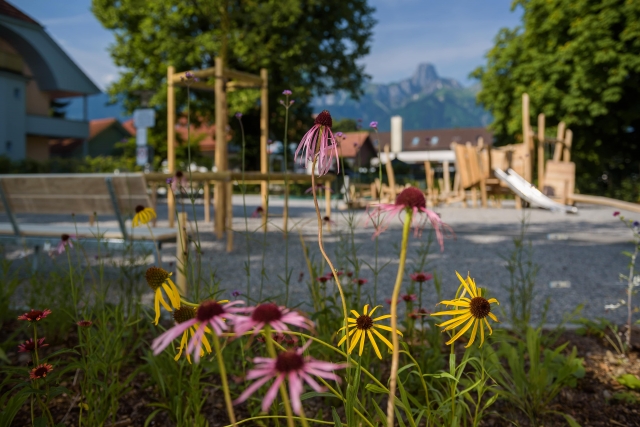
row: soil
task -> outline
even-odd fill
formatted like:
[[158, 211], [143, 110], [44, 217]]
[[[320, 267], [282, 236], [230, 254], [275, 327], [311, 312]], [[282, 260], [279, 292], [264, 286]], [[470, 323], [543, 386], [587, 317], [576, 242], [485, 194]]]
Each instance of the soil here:
[[[631, 391], [618, 383], [615, 378], [625, 373], [631, 373], [640, 379], [640, 348], [634, 347], [628, 357], [618, 356], [611, 346], [601, 337], [578, 334], [569, 330], [560, 337], [559, 343], [570, 342], [568, 348], [577, 347], [578, 356], [584, 359], [585, 377], [579, 380], [576, 388], [565, 388], [553, 402], [551, 409], [569, 414], [582, 426], [622, 426], [627, 427], [640, 426], [640, 393]], [[149, 378], [144, 375], [138, 375], [132, 383], [130, 391], [120, 400], [117, 416], [113, 422], [105, 424], [105, 427], [143, 426], [147, 418], [156, 408], [150, 406], [155, 400]], [[529, 422], [521, 413], [515, 412], [509, 404], [498, 399], [480, 425], [495, 427], [519, 425], [530, 426]], [[221, 389], [209, 387], [207, 399], [202, 411], [207, 417], [211, 427], [228, 425]], [[53, 400], [50, 405], [51, 411], [55, 420], [64, 420], [62, 424], [66, 426], [77, 426], [79, 410], [73, 396], [63, 394]], [[31, 426], [29, 406], [25, 404], [16, 416], [12, 425], [17, 426]], [[546, 427], [567, 426], [565, 419], [558, 415], [550, 415], [539, 424]], [[153, 426], [170, 426], [175, 424], [161, 411], [148, 425]], [[322, 399], [311, 399], [304, 402], [308, 414], [313, 413], [323, 405]], [[241, 405], [235, 409], [239, 420], [249, 416]], [[72, 391], [78, 388], [69, 383], [61, 383]], [[331, 416], [325, 405], [324, 410], [325, 417], [329, 420]], [[9, 359], [17, 359], [17, 353], [8, 353]], [[122, 373], [124, 377], [132, 371]], [[640, 330], [633, 333], [640, 335]]]

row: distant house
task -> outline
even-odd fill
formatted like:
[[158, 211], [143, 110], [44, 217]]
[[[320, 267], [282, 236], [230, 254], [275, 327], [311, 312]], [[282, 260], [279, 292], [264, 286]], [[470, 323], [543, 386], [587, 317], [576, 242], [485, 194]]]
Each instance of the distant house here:
[[99, 89], [50, 37], [39, 23], [6, 1], [0, 0], [0, 154], [15, 160], [27, 158], [38, 160], [46, 160], [49, 155], [49, 141], [53, 138], [61, 138], [86, 139], [89, 134], [89, 125], [87, 121], [74, 121], [52, 116], [52, 101], [61, 98], [77, 97], [100, 93]]
[[364, 167], [369, 167], [372, 156], [375, 157], [377, 152], [373, 145], [369, 132], [363, 131], [361, 132], [350, 132], [344, 133], [342, 138], [337, 137], [339, 146], [338, 153], [351, 168]]
[[187, 117], [179, 117], [176, 124], [176, 133], [178, 137], [178, 143], [186, 143], [188, 139], [198, 143], [201, 154], [206, 157], [214, 158], [215, 148], [215, 125], [204, 120], [198, 125], [191, 124], [187, 126]]
[[84, 139], [80, 138], [71, 138], [50, 140], [50, 156], [70, 158], [79, 158], [87, 155], [92, 157], [113, 155], [116, 144], [125, 141], [135, 135], [135, 129], [129, 129], [121, 124], [116, 118], [107, 118], [103, 119], [91, 120], [89, 123], [89, 133], [88, 138]]

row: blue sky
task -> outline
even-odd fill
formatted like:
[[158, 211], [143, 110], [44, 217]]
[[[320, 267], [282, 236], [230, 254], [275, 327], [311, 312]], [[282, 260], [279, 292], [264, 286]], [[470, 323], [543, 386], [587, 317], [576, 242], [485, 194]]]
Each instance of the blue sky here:
[[[510, 0], [370, 0], [371, 4], [377, 9], [374, 17], [379, 21], [375, 28], [370, 55], [363, 60], [367, 73], [373, 77], [373, 82], [384, 83], [400, 80], [411, 75], [420, 62], [429, 62], [435, 65], [440, 76], [454, 78], [467, 85], [474, 82], [467, 79], [469, 72], [484, 62], [483, 56], [492, 45], [495, 36], [501, 27], [514, 27], [520, 23], [520, 11], [510, 12]], [[114, 39], [111, 33], [103, 28], [90, 11], [91, 0], [8, 0], [13, 4], [41, 23], [48, 32], [90, 77], [103, 89], [112, 81], [117, 79], [118, 71], [112, 62], [107, 49]]]

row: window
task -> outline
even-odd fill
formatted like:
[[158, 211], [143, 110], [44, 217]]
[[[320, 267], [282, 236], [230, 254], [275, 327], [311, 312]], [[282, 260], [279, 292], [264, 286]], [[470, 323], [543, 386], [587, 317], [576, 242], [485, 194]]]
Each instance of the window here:
[[13, 89], [13, 94], [14, 98], [19, 99], [21, 94], [20, 88], [17, 88], [17, 87]]
[[432, 137], [430, 142], [432, 146], [435, 145], [437, 145], [439, 141], [439, 138], [437, 136], [433, 136], [435, 137]]
[[414, 146], [417, 146], [419, 144], [420, 140], [420, 138], [416, 136], [416, 137], [413, 138], [411, 143], [413, 147]]

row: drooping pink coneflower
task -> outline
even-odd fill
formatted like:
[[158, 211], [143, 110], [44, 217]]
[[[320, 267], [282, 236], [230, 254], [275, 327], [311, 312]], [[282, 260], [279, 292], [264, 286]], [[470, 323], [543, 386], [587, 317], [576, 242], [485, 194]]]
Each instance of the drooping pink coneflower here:
[[330, 278], [325, 275], [326, 276], [321, 276], [316, 279], [318, 281], [321, 283], [325, 284], [326, 282], [330, 280]]
[[37, 339], [36, 343], [31, 338], [24, 343], [18, 345], [18, 352], [32, 352], [39, 348], [45, 347], [49, 345], [48, 344], [44, 344], [45, 337], [44, 337]]
[[262, 216], [264, 212], [264, 209], [260, 206], [258, 206], [251, 215], [251, 218], [257, 218]]
[[156, 338], [153, 342], [151, 347], [155, 355], [159, 354], [175, 339], [180, 336], [188, 329], [192, 327], [197, 329], [190, 340], [186, 351], [193, 355], [196, 363], [200, 361], [201, 347], [205, 331], [209, 326], [218, 336], [229, 329], [229, 322], [235, 322], [239, 318], [238, 313], [246, 312], [246, 308], [234, 308], [235, 305], [243, 304], [243, 301], [235, 301], [223, 304], [217, 302], [213, 300], [208, 300], [201, 303], [197, 308], [195, 317], [184, 322], [177, 324]]
[[275, 379], [262, 401], [262, 411], [266, 413], [276, 397], [281, 383], [287, 379], [289, 384], [289, 396], [291, 400], [293, 412], [300, 414], [302, 393], [305, 381], [317, 392], [325, 391], [310, 375], [314, 375], [329, 380], [340, 381], [340, 377], [332, 372], [346, 366], [327, 362], [322, 362], [310, 357], [303, 357], [303, 353], [312, 341], [308, 341], [303, 347], [281, 353], [275, 359], [260, 357], [254, 358], [255, 368], [249, 371], [246, 376], [247, 380], [258, 379], [242, 393], [233, 403], [238, 404], [244, 402], [263, 385], [273, 378]]
[[413, 212], [412, 219], [412, 226], [414, 229], [414, 235], [417, 236], [422, 227], [422, 214], [429, 220], [436, 233], [436, 236], [441, 249], [444, 250], [443, 237], [443, 230], [450, 230], [450, 227], [443, 223], [438, 214], [426, 208], [426, 201], [422, 191], [414, 187], [407, 187], [396, 198], [395, 204], [381, 204], [377, 206], [369, 216], [369, 220], [376, 223], [373, 218], [375, 215], [379, 216], [384, 213], [387, 214], [377, 227], [373, 237], [377, 236], [388, 228], [388, 223], [393, 217], [398, 216], [403, 210], [410, 210]]
[[62, 254], [65, 250], [66, 247], [73, 248], [73, 245], [72, 240], [76, 240], [76, 236], [67, 234], [62, 234], [59, 242], [57, 246], [56, 245], [56, 250], [58, 254]]
[[417, 295], [415, 294], [406, 294], [401, 297], [403, 300], [404, 301], [408, 303], [408, 302], [412, 302], [417, 300]]
[[34, 368], [30, 371], [30, 377], [32, 380], [44, 378], [53, 370], [53, 366], [51, 364], [43, 363]]
[[247, 308], [247, 313], [251, 313], [251, 317], [237, 317], [234, 323], [234, 331], [239, 335], [243, 334], [249, 330], [253, 330], [253, 335], [258, 334], [267, 324], [277, 332], [289, 331], [287, 324], [308, 329], [312, 327], [312, 322], [300, 314], [285, 307], [277, 305], [273, 303], [264, 303], [256, 306]]
[[423, 283], [432, 279], [433, 275], [429, 273], [422, 272], [418, 272], [416, 273], [412, 273], [410, 276], [412, 281], [420, 283]]
[[[312, 162], [318, 156], [317, 163], [319, 176], [325, 175], [330, 169], [332, 165], [334, 156], [338, 159], [337, 145], [333, 134], [331, 130], [332, 124], [332, 119], [329, 111], [323, 110], [316, 118], [312, 127], [303, 137], [295, 153], [296, 162], [300, 154], [300, 163]], [[339, 173], [339, 161], [337, 167]]]
[[329, 216], [324, 216], [322, 219], [323, 226], [324, 225], [336, 225], [336, 222], [332, 220], [331, 219]]
[[44, 311], [32, 309], [30, 311], [19, 316], [18, 315], [18, 320], [25, 320], [30, 322], [35, 321], [41, 321], [39, 320], [46, 318], [50, 313], [51, 315], [51, 310], [47, 309], [44, 310]]
[[359, 278], [355, 280], [355, 282], [358, 286], [362, 286], [369, 282], [368, 281], [368, 280], [363, 278]]
[[188, 185], [188, 181], [182, 171], [176, 171], [175, 175], [171, 181], [171, 188], [174, 193], [179, 192], [185, 189], [186, 189], [187, 185]]

